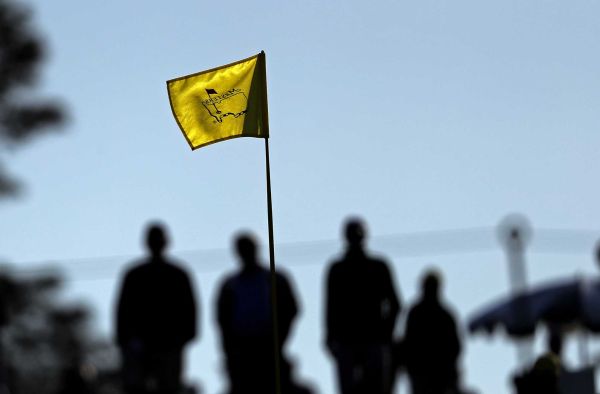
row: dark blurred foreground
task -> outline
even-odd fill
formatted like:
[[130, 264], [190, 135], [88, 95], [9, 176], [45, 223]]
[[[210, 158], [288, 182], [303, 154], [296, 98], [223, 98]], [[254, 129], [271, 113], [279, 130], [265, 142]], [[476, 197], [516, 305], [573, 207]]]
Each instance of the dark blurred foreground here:
[[43, 393], [51, 394], [120, 393], [120, 373], [118, 369], [118, 357], [115, 346], [109, 341], [96, 337], [92, 332], [90, 323], [91, 311], [86, 305], [66, 304], [59, 301], [63, 277], [57, 271], [49, 270], [44, 274], [15, 276], [8, 267], [0, 267], [0, 393], [38, 394]]

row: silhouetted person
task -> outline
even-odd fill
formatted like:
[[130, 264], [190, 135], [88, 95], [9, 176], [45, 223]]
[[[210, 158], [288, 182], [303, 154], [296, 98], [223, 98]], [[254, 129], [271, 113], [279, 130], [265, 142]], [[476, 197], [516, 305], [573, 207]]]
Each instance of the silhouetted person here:
[[407, 316], [404, 344], [406, 369], [409, 376], [413, 394], [438, 394], [458, 392], [458, 374], [457, 363], [461, 349], [457, 328], [454, 317], [440, 301], [441, 278], [435, 271], [428, 271], [422, 282], [422, 293], [420, 299], [410, 310]]
[[[269, 394], [275, 392], [275, 384], [273, 328], [271, 309], [271, 272], [260, 264], [257, 254], [257, 244], [252, 235], [243, 233], [235, 239], [235, 247], [241, 266], [240, 270], [226, 278], [220, 288], [217, 301], [218, 311], [217, 319], [221, 333], [222, 344], [225, 355], [231, 394]], [[277, 271], [276, 280], [279, 345], [278, 349], [281, 362], [281, 384], [283, 393], [301, 393], [306, 392], [291, 382], [290, 364], [285, 359], [282, 350], [290, 332], [292, 323], [298, 312], [298, 306], [288, 279], [281, 273]]]
[[163, 254], [168, 242], [164, 228], [158, 224], [153, 224], [148, 228], [146, 242], [150, 256], [128, 271], [125, 275], [118, 303], [116, 324], [117, 328], [117, 339], [123, 358], [124, 386], [129, 393], [175, 393], [179, 391], [181, 383], [182, 359], [184, 346], [196, 336], [196, 304], [193, 290], [188, 276], [184, 270], [171, 263]]
[[337, 363], [338, 384], [342, 394], [371, 394], [390, 393], [393, 373], [391, 358], [394, 326], [400, 310], [400, 305], [387, 264], [384, 260], [369, 256], [364, 249], [365, 227], [359, 219], [350, 219], [345, 226], [346, 251], [342, 258], [332, 264], [327, 276], [326, 325], [326, 345]]
[[547, 394], [560, 394], [561, 363], [557, 355], [550, 351], [542, 355], [537, 359], [532, 367], [524, 373], [515, 377], [514, 382], [517, 394], [536, 394], [540, 393]]

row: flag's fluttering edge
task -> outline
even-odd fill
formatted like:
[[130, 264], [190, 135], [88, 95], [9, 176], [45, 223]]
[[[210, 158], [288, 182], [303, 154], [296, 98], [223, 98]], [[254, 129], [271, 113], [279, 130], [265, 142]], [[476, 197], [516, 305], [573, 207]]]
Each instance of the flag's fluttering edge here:
[[192, 149], [196, 149], [209, 144], [237, 137], [248, 137], [269, 138], [265, 56], [262, 52], [257, 55], [231, 64], [167, 81], [168, 92], [172, 111], [177, 122]]

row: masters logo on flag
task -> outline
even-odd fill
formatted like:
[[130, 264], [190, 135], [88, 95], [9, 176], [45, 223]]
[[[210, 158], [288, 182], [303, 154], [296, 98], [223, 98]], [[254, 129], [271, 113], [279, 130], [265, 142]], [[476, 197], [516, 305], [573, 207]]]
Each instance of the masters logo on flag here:
[[209, 144], [236, 137], [248, 137], [269, 138], [266, 84], [266, 72], [264, 51], [257, 55], [228, 65], [167, 81], [168, 92], [172, 110], [178, 124], [192, 149], [196, 149]]
[[[247, 108], [247, 95], [240, 89], [234, 88], [223, 94], [213, 98], [211, 95], [219, 95], [214, 89], [206, 89], [209, 99], [202, 101], [202, 104], [215, 120], [215, 122], [222, 123], [224, 118], [228, 116], [232, 116], [235, 118], [246, 114]], [[217, 106], [218, 103], [220, 108], [225, 110], [221, 111]]]

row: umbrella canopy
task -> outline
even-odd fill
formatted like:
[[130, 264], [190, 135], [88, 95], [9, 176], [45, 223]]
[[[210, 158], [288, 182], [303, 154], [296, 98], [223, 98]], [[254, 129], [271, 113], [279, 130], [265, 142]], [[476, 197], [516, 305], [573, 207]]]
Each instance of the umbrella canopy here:
[[538, 323], [566, 325], [576, 324], [594, 332], [600, 332], [600, 281], [581, 278], [567, 280], [562, 280], [544, 284], [533, 288], [525, 292], [499, 300], [475, 313], [469, 320], [468, 327], [471, 333], [482, 331], [491, 333], [498, 327], [503, 327], [510, 336], [519, 337], [532, 336]]

